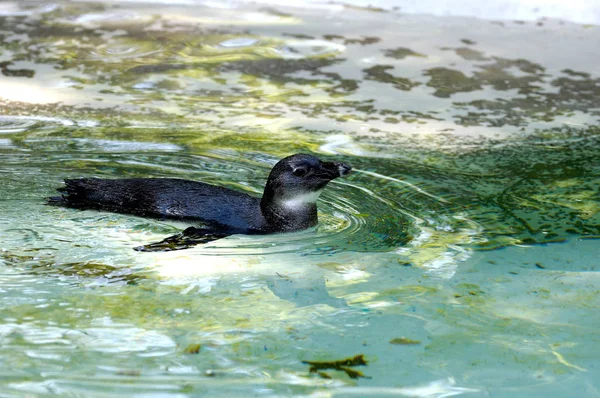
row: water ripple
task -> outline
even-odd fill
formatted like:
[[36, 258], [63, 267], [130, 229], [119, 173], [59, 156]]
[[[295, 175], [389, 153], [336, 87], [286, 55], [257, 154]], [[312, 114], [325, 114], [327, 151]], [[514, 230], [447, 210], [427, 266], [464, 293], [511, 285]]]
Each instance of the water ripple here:
[[55, 117], [36, 116], [0, 115], [0, 134], [11, 134], [34, 130], [41, 130], [58, 126], [73, 126], [92, 127], [98, 124], [96, 121], [88, 120], [74, 120]]
[[267, 37], [258, 38], [258, 37], [241, 36], [232, 38], [212, 37], [206, 38], [194, 43], [190, 43], [178, 53], [182, 59], [216, 57], [220, 60], [225, 56], [231, 61], [243, 59], [267, 58], [302, 59], [337, 55], [345, 50], [345, 45], [319, 40], [303, 40], [295, 39], [283, 40]]
[[141, 42], [132, 42], [122, 39], [112, 39], [109, 43], [103, 44], [90, 51], [90, 59], [101, 60], [105, 62], [117, 62], [124, 59], [141, 58], [158, 53], [162, 51], [162, 47], [157, 43], [149, 41]]
[[0, 16], [29, 16], [37, 14], [43, 14], [48, 13], [54, 11], [59, 8], [58, 4], [52, 3], [47, 4], [35, 7], [27, 8], [26, 4], [24, 5], [19, 5], [18, 2], [8, 2], [0, 5]]
[[[60, 138], [56, 139], [40, 138], [31, 138], [23, 141], [29, 148], [39, 150], [64, 150], [75, 149], [82, 152], [89, 151], [116, 152], [114, 153], [125, 152], [174, 152], [181, 151], [182, 147], [176, 144], [155, 142], [133, 141], [98, 139], [84, 138], [66, 139]], [[123, 161], [124, 164], [131, 163], [139, 163], [134, 161]]]
[[18, 133], [30, 130], [38, 125], [39, 121], [32, 119], [18, 117], [4, 116], [0, 116], [0, 134], [5, 134]]
[[121, 11], [110, 13], [111, 12], [99, 13], [89, 13], [80, 15], [71, 22], [74, 23], [91, 28], [102, 27], [110, 27], [123, 25], [130, 26], [137, 24], [143, 24], [151, 22], [154, 18], [153, 16], [140, 14], [132, 11], [126, 12]]

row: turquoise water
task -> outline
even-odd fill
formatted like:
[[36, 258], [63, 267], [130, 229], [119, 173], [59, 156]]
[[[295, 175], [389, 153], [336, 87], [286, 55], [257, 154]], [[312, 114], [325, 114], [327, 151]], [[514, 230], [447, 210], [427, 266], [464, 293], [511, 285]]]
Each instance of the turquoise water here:
[[[598, 318], [600, 208], [598, 27], [547, 20], [531, 23], [407, 15], [394, 11], [329, 4], [287, 8], [244, 4], [182, 5], [74, 2], [0, 2], [0, 293], [0, 397], [75, 396], [374, 396], [446, 397], [455, 395], [525, 397], [600, 396]], [[356, 172], [327, 186], [319, 202], [320, 226], [300, 233], [258, 237], [234, 236], [188, 250], [165, 253], [138, 253], [131, 248], [175, 234], [187, 225], [114, 214], [43, 206], [65, 177], [173, 177], [200, 180], [260, 195], [271, 166], [279, 159], [297, 151], [351, 164]], [[363, 354], [367, 366], [343, 366], [311, 372], [306, 361], [333, 362]]]

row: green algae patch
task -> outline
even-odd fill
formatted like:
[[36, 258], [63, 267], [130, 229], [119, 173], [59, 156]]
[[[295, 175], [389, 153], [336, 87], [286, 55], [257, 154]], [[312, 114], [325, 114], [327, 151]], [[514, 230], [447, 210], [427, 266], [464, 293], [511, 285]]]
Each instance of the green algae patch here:
[[399, 338], [395, 338], [389, 341], [390, 344], [395, 345], [420, 345], [422, 341], [416, 340], [415, 340], [405, 337], [401, 337]]
[[137, 377], [141, 376], [142, 372], [141, 370], [137, 369], [124, 369], [116, 372], [116, 374], [120, 376]]
[[50, 277], [67, 278], [72, 278], [84, 284], [93, 280], [97, 280], [101, 279], [105, 284], [118, 284], [137, 285], [149, 277], [137, 272], [127, 267], [118, 267], [94, 261], [63, 263], [56, 261], [54, 253], [50, 254], [45, 253], [45, 249], [35, 250], [36, 255], [25, 255], [4, 251], [0, 251], [0, 258], [6, 261], [7, 264], [16, 267], [24, 267], [33, 275], [42, 275]]
[[404, 300], [409, 301], [416, 298], [433, 294], [437, 293], [439, 290], [432, 286], [414, 285], [406, 285], [408, 286], [397, 287], [399, 288], [387, 289], [383, 290], [379, 293], [383, 296], [391, 296], [395, 298], [400, 301]]
[[410, 56], [423, 58], [427, 57], [426, 55], [416, 52], [408, 48], [402, 47], [397, 47], [399, 48], [384, 50], [384, 53], [387, 58], [388, 57], [396, 59], [403, 59]]
[[315, 373], [325, 379], [331, 379], [332, 377], [327, 373], [322, 370], [334, 369], [333, 370], [343, 371], [346, 375], [352, 379], [363, 378], [370, 378], [369, 376], [365, 376], [362, 372], [358, 371], [352, 368], [359, 366], [367, 366], [367, 362], [364, 358], [364, 355], [360, 354], [346, 359], [330, 361], [302, 361], [303, 364], [310, 365], [309, 369], [309, 373]]
[[413, 81], [409, 79], [404, 77], [396, 76], [388, 72], [389, 71], [394, 69], [394, 67], [390, 65], [377, 65], [363, 70], [366, 79], [376, 81], [381, 83], [392, 84], [394, 88], [405, 91], [409, 91], [415, 87], [421, 85], [421, 83]]
[[199, 353], [201, 348], [201, 344], [195, 343], [191, 343], [193, 344], [190, 344], [182, 351], [186, 354], [197, 354]]

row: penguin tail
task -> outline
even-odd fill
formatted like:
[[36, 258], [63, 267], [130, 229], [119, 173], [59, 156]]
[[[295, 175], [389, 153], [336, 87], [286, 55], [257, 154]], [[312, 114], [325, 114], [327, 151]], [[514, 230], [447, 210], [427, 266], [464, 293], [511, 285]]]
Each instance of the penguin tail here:
[[56, 189], [62, 196], [54, 196], [46, 198], [46, 204], [51, 205], [61, 206], [76, 207], [80, 202], [84, 201], [86, 189], [90, 187], [90, 183], [94, 183], [94, 179], [87, 179], [68, 179], [64, 180], [64, 186]]

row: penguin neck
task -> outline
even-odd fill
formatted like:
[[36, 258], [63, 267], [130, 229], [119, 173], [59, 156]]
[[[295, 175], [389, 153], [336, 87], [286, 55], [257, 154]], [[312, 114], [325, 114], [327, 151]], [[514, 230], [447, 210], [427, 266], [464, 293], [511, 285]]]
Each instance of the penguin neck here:
[[277, 196], [270, 190], [266, 188], [260, 204], [261, 212], [267, 223], [267, 229], [271, 231], [284, 232], [300, 231], [317, 225], [318, 221], [316, 200], [322, 191], [305, 193], [288, 198], [282, 198]]

